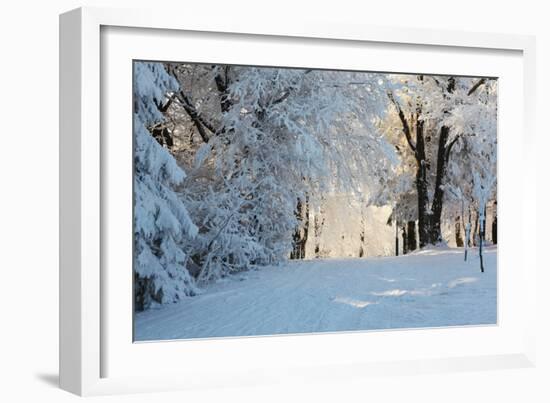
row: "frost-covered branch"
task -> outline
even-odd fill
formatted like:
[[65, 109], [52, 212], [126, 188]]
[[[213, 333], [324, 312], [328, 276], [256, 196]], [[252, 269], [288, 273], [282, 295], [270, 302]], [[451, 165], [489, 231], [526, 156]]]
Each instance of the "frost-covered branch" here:
[[217, 132], [213, 125], [205, 120], [196, 109], [189, 99], [184, 93], [183, 91], [178, 91], [171, 96], [170, 99], [173, 100], [175, 99], [179, 101], [179, 105], [181, 105], [187, 113], [193, 122], [199, 133], [204, 142], [208, 144], [210, 137], [206, 132], [205, 128], [213, 134]]
[[409, 124], [400, 105], [394, 97], [392, 93], [388, 91], [388, 97], [397, 110], [399, 118], [402, 124], [402, 128], [408, 143], [412, 151], [416, 154], [416, 146], [413, 142], [412, 138]]
[[470, 96], [474, 93], [475, 93], [477, 89], [481, 86], [486, 83], [487, 79], [485, 78], [481, 78], [468, 90], [467, 95]]

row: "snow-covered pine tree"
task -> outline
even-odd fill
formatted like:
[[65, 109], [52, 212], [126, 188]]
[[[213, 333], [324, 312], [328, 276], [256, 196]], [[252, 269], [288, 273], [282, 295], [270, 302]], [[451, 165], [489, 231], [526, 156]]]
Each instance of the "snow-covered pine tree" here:
[[174, 302], [186, 295], [192, 295], [197, 292], [194, 280], [186, 268], [188, 257], [184, 250], [186, 243], [197, 235], [198, 229], [193, 223], [183, 202], [175, 189], [185, 179], [185, 172], [179, 167], [171, 154], [154, 139], [150, 132], [151, 128], [165, 120], [158, 107], [166, 101], [166, 94], [177, 89], [179, 84], [166, 71], [162, 63], [134, 62], [134, 69], [134, 182], [135, 191], [134, 234], [134, 287], [135, 309], [142, 310], [154, 303]]

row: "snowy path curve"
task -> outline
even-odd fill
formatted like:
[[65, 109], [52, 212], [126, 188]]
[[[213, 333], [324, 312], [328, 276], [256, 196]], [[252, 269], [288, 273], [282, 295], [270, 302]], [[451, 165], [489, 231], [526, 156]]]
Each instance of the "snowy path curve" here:
[[486, 273], [479, 273], [479, 260], [472, 249], [469, 262], [464, 262], [462, 249], [428, 250], [400, 257], [295, 261], [281, 267], [270, 267], [229, 278], [207, 287], [202, 295], [187, 298], [179, 303], [160, 307], [137, 314], [135, 318], [135, 341], [324, 332], [488, 324], [495, 324], [497, 308], [496, 289], [496, 248], [488, 248], [485, 257]]

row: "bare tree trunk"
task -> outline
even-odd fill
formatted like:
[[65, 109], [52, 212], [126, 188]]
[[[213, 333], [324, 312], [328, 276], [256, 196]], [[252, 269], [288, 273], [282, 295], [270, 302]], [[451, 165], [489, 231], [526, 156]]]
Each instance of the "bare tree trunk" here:
[[468, 248], [470, 245], [470, 238], [471, 224], [472, 223], [468, 222], [465, 227], [465, 236], [467, 240], [467, 241], [464, 246], [464, 261], [467, 261], [468, 249]]
[[436, 244], [442, 242], [441, 225], [441, 218], [443, 203], [444, 192], [443, 183], [446, 174], [447, 162], [446, 157], [445, 159], [447, 143], [449, 135], [449, 128], [446, 126], [442, 126], [440, 131], [437, 157], [436, 178], [433, 201], [431, 211], [431, 217], [429, 233], [430, 244]]
[[306, 194], [305, 212], [304, 215], [304, 221], [303, 236], [301, 242], [301, 258], [304, 259], [306, 254], [306, 245], [308, 237], [309, 231], [309, 198]]
[[399, 256], [399, 223], [396, 218], [395, 223], [395, 256]]
[[484, 272], [483, 255], [483, 248], [485, 228], [485, 224], [486, 206], [481, 204], [479, 207], [477, 218], [478, 217], [479, 226], [478, 233], [479, 251], [480, 265], [480, 269], [482, 273]]
[[471, 232], [472, 226], [472, 218], [471, 205], [469, 205], [468, 208], [468, 225], [467, 223], [468, 229], [467, 242], [467, 246], [470, 247], [472, 246]]
[[222, 113], [225, 113], [229, 111], [233, 103], [229, 95], [228, 89], [229, 91], [230, 80], [229, 76], [230, 72], [230, 66], [227, 65], [223, 67], [223, 71], [219, 71], [219, 73], [214, 78], [216, 86], [220, 94], [220, 105]]
[[455, 234], [456, 246], [458, 247], [462, 247], [464, 246], [464, 242], [462, 238], [462, 233], [461, 220], [459, 216], [457, 216], [455, 222]]
[[477, 247], [479, 243], [479, 239], [478, 235], [479, 231], [479, 216], [477, 213], [475, 216], [475, 222], [473, 232], [472, 234], [473, 244], [474, 247]]
[[414, 221], [408, 221], [407, 226], [407, 247], [408, 251], [413, 251], [417, 248], [416, 233], [416, 222]]
[[479, 251], [480, 265], [480, 269], [482, 273], [484, 272], [483, 253], [483, 238], [482, 236], [484, 224], [484, 219], [483, 216], [480, 220], [479, 237]]
[[[407, 239], [408, 235], [406, 226], [404, 225], [403, 224], [402, 231], [402, 241], [403, 247], [402, 245], [403, 255], [404, 255], [408, 253], [408, 246]], [[397, 241], [397, 238], [396, 239]]]
[[298, 222], [298, 226], [297, 226], [293, 235], [292, 252], [291, 250], [290, 259], [300, 259], [300, 241], [302, 234], [301, 235], [302, 227], [301, 229], [302, 215], [302, 201], [298, 198], [296, 207], [295, 211], [295, 215]]
[[[472, 245], [472, 215], [471, 206], [469, 203], [468, 208], [468, 222], [464, 225], [465, 235], [465, 243], [464, 247], [465, 251], [464, 257], [464, 261], [467, 261], [468, 251], [468, 250]], [[473, 237], [475, 238], [475, 230], [474, 233]]]
[[482, 239], [479, 243], [479, 249], [480, 265], [480, 269], [482, 273], [484, 272], [483, 255], [482, 248], [483, 250], [483, 244]]
[[420, 246], [421, 248], [430, 243], [430, 227], [431, 218], [428, 209], [429, 200], [428, 195], [427, 168], [427, 164], [425, 150], [423, 129], [424, 131], [424, 123], [421, 119], [416, 122], [416, 150], [417, 168], [416, 181], [418, 208], [418, 213]]
[[482, 213], [482, 217], [480, 225], [480, 239], [483, 241], [487, 240], [486, 239], [486, 205], [484, 205], [483, 208]]

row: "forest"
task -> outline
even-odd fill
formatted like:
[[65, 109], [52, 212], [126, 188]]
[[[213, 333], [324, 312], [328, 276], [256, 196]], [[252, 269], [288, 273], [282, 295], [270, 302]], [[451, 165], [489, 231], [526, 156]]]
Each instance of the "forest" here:
[[[134, 301], [137, 339], [224, 336], [464, 324], [496, 323], [497, 177], [497, 78], [290, 68], [133, 61], [134, 214]], [[456, 292], [456, 309], [428, 317], [418, 308], [419, 298], [435, 297], [433, 306], [448, 304], [449, 292]], [[387, 320], [388, 314], [405, 305], [418, 314], [418, 319]], [[487, 306], [475, 312], [469, 294], [478, 292], [486, 296]], [[238, 324], [220, 331], [230, 310], [245, 318]], [[333, 319], [312, 323], [298, 315], [315, 316], [319, 306], [324, 306], [322, 314]], [[158, 312], [169, 312], [170, 326], [156, 320]], [[263, 299], [254, 313], [244, 308]], [[384, 290], [384, 278], [399, 288]], [[412, 275], [416, 288], [404, 287]], [[230, 295], [245, 309], [230, 305]], [[205, 300], [218, 294], [227, 297]]]

